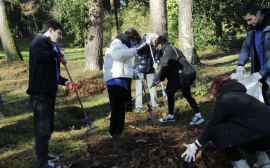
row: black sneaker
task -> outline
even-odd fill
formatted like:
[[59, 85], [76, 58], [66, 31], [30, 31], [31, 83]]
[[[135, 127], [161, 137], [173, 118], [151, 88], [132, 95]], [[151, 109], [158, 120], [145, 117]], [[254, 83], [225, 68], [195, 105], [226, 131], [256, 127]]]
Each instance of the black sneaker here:
[[50, 161], [55, 161], [59, 159], [59, 157], [57, 156], [53, 156], [49, 154], [47, 156], [47, 160]]
[[204, 120], [201, 116], [201, 118], [195, 115], [192, 120], [189, 124], [192, 125], [197, 125], [203, 122], [204, 122]]
[[136, 112], [144, 112], [142, 113], [146, 112], [146, 109], [138, 107], [138, 108], [135, 109]]
[[61, 165], [55, 164], [52, 162], [48, 162], [39, 167], [35, 167], [38, 168], [61, 168]]
[[174, 117], [173, 119], [169, 118], [169, 116], [168, 116], [164, 118], [159, 120], [161, 122], [174, 122], [175, 121]]

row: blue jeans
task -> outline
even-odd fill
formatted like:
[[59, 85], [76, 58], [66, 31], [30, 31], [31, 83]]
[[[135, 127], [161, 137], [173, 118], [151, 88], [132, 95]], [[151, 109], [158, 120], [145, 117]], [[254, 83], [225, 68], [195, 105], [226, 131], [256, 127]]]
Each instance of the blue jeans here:
[[47, 163], [47, 156], [49, 152], [48, 147], [50, 138], [53, 131], [54, 123], [54, 115], [55, 99], [56, 98], [45, 95], [30, 95], [30, 107], [34, 109], [33, 126], [35, 142], [35, 163], [37, 167], [38, 167], [46, 163]]

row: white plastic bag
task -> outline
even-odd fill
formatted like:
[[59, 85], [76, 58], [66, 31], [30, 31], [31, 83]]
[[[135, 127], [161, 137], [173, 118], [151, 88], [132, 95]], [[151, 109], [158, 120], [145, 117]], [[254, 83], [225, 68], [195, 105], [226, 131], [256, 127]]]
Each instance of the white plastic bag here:
[[[243, 80], [239, 80], [237, 81], [241, 83], [246, 87], [247, 91], [246, 93], [256, 98], [262, 102], [264, 103], [264, 101], [263, 97], [259, 83], [259, 82], [254, 81], [252, 78], [252, 76], [246, 75], [245, 74]], [[236, 74], [234, 73], [232, 73], [230, 77], [233, 79], [236, 79]]]

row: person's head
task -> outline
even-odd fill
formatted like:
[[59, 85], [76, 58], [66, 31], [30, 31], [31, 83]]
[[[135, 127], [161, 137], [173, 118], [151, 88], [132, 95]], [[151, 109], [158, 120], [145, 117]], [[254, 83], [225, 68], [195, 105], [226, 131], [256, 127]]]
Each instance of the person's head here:
[[216, 97], [219, 90], [221, 86], [228, 82], [232, 80], [236, 80], [234, 79], [229, 78], [231, 77], [221, 77], [217, 79], [212, 83], [211, 87], [211, 91], [214, 96], [215, 97]]
[[55, 43], [57, 43], [61, 38], [62, 40], [62, 37], [63, 25], [59, 22], [55, 20], [51, 19], [53, 20], [44, 21], [46, 22], [43, 23], [42, 34], [46, 34], [45, 35], [50, 37], [52, 42]]
[[134, 46], [138, 45], [138, 43], [139, 45], [141, 41], [141, 37], [137, 30], [133, 28], [130, 28], [124, 33], [130, 35], [130, 37], [133, 42]]
[[155, 47], [156, 51], [159, 51], [163, 45], [167, 42], [168, 42], [167, 38], [164, 34], [163, 36], [159, 36], [155, 41]]
[[247, 24], [255, 27], [256, 26], [260, 25], [264, 17], [264, 15], [263, 15], [261, 7], [260, 7], [256, 4], [252, 2], [247, 2], [249, 3], [246, 3], [243, 7], [241, 14], [244, 20], [247, 21]]

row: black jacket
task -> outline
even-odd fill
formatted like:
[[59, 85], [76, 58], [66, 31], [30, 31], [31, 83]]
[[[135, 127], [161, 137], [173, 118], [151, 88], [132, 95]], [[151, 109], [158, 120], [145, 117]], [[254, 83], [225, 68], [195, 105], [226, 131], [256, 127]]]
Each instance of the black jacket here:
[[[57, 85], [56, 64], [55, 58], [58, 56], [57, 52], [53, 50], [53, 46], [50, 37], [45, 37], [41, 35], [37, 35], [33, 41], [32, 41], [29, 52], [30, 57], [29, 58], [29, 85], [27, 91], [26, 91], [28, 95], [35, 94], [42, 94], [54, 97], [57, 90]], [[61, 62], [57, 61], [58, 70], [59, 74], [59, 84], [64, 85], [67, 80], [60, 75], [60, 63]]]
[[[164, 81], [166, 77], [168, 81], [167, 88], [168, 90], [168, 86], [172, 87], [173, 88], [171, 89], [176, 88], [185, 84], [185, 81], [181, 74], [181, 72], [187, 70], [188, 67], [190, 66], [186, 59], [186, 58], [180, 50], [171, 45], [168, 42], [164, 44], [160, 50], [160, 57], [162, 58], [161, 63], [161, 67], [159, 72], [155, 77], [153, 80], [153, 82], [162, 81]], [[177, 55], [176, 53], [177, 51]], [[177, 56], [178, 53], [178, 57]]]
[[[133, 68], [142, 73], [148, 74], [150, 73], [154, 73], [155, 71], [153, 67], [153, 60], [150, 49], [149, 47], [146, 47], [142, 52], [138, 53], [137, 54], [135, 58], [134, 65], [134, 67]], [[159, 54], [160, 53], [156, 54], [155, 52], [156, 51], [152, 49], [153, 54], [155, 61], [155, 62], [159, 64], [160, 59]], [[146, 35], [143, 37], [143, 41], [146, 41], [145, 37]]]
[[221, 86], [216, 97], [216, 105], [211, 119], [207, 126], [203, 132], [198, 138], [198, 140], [203, 146], [210, 140], [208, 134], [209, 134], [209, 130], [212, 126], [216, 126], [216, 130], [218, 141], [218, 149], [221, 150], [231, 147], [240, 146], [238, 145], [247, 144], [261, 138], [270, 136], [270, 108], [266, 104], [261, 102], [252, 96], [246, 94], [246, 90], [245, 86], [238, 82], [233, 80]]

